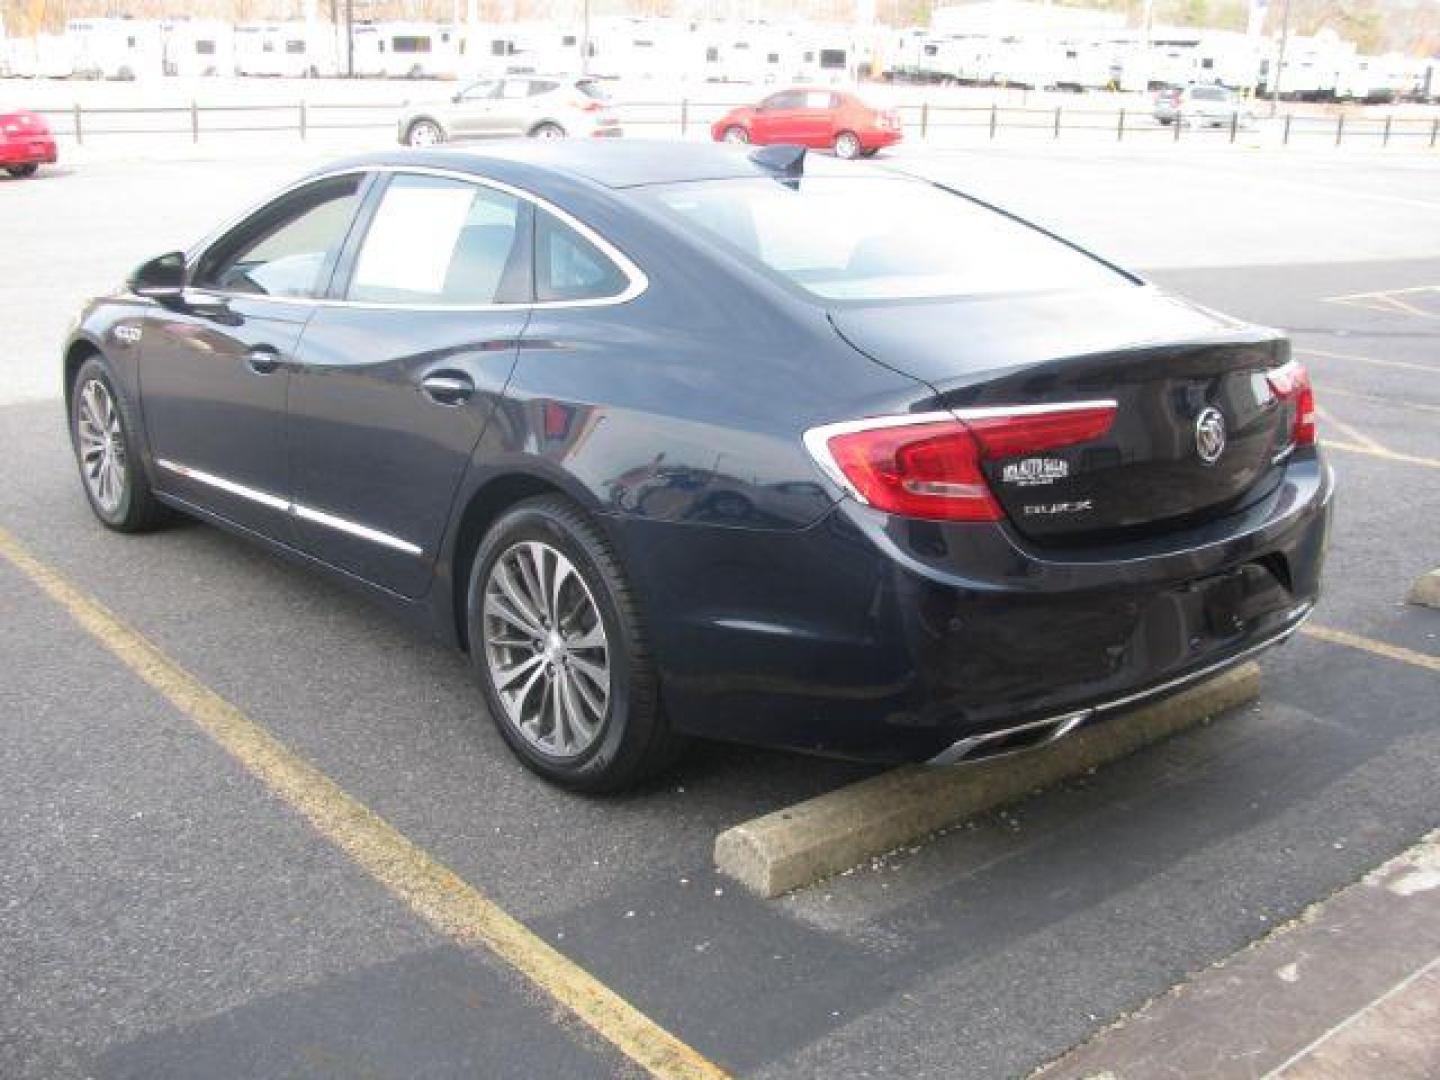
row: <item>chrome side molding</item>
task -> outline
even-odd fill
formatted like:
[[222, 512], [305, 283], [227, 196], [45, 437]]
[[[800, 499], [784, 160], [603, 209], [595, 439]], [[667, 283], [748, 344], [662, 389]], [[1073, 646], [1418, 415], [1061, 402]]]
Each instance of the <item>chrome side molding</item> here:
[[157, 466], [194, 481], [251, 501], [296, 518], [312, 522], [410, 555], [419, 556], [424, 552], [421, 547], [407, 540], [325, 512], [165, 458], [156, 458]]

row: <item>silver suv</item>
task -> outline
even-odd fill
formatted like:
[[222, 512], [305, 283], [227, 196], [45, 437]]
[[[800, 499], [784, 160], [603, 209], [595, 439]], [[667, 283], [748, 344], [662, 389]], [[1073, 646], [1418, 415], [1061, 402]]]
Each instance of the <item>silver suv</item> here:
[[465, 87], [446, 101], [406, 104], [398, 123], [398, 141], [409, 146], [427, 146], [449, 141], [523, 135], [539, 138], [564, 138], [570, 136], [620, 136], [622, 131], [604, 90], [597, 80], [584, 77], [525, 74], [482, 79]]
[[1167, 125], [1179, 121], [1188, 126], [1228, 126], [1233, 122], [1248, 128], [1253, 121], [1253, 115], [1240, 96], [1223, 86], [1202, 86], [1174, 87], [1163, 90], [1157, 95], [1153, 115], [1160, 124]]

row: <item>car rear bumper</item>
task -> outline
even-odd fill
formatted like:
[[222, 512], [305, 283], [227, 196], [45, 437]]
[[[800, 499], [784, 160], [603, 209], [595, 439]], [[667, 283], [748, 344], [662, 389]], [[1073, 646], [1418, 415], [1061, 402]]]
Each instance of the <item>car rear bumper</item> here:
[[874, 130], [866, 132], [861, 135], [861, 145], [865, 150], [880, 149], [894, 145], [903, 140], [903, 132], [893, 130]]
[[55, 163], [58, 159], [56, 143], [50, 139], [29, 139], [21, 141], [10, 141], [0, 144], [0, 168], [18, 165]]
[[1303, 621], [1317, 600], [1333, 487], [1330, 471], [1315, 455], [1291, 463], [1279, 488], [1247, 511], [1164, 541], [1073, 554], [1036, 548], [1001, 525], [951, 525], [895, 519], [846, 500], [810, 529], [791, 533], [685, 526], [622, 526], [627, 557], [649, 563], [645, 584], [668, 711], [677, 727], [694, 734], [881, 761], [958, 760], [986, 736], [1020, 726], [1089, 723], [1141, 698], [1169, 693], [1284, 639]]

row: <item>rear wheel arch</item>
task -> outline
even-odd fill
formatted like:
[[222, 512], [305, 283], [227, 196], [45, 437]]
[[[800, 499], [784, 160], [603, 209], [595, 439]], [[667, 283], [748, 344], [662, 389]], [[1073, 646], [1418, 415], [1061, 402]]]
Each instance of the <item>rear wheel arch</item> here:
[[[558, 495], [572, 502], [589, 517], [596, 518], [592, 510], [595, 500], [581, 498], [565, 484], [535, 473], [518, 471], [499, 475], [485, 483], [471, 495], [458, 521], [450, 564], [452, 619], [457, 640], [462, 650], [469, 651], [466, 604], [470, 571], [482, 540], [493, 524], [511, 507], [529, 498], [545, 495]], [[602, 531], [609, 531], [600, 523]]]

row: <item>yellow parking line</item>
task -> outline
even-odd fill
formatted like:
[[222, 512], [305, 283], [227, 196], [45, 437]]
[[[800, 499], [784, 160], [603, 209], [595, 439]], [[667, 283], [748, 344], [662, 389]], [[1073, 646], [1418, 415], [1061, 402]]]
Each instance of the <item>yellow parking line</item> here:
[[651, 1075], [663, 1078], [722, 1078], [727, 1073], [664, 1029], [516, 920], [450, 869], [438, 861], [168, 657], [146, 639], [36, 558], [7, 531], [0, 527], [0, 554], [68, 612], [81, 627], [192, 721], [271, 792], [308, 820], [321, 836], [343, 852], [433, 928], [460, 943], [480, 945], [492, 951]]
[[1440, 405], [1406, 401], [1374, 394], [1366, 394], [1339, 388], [1328, 384], [1323, 391], [1323, 396], [1327, 398], [1336, 396], [1358, 400], [1380, 405], [1424, 412], [1440, 413]]
[[1327, 439], [1322, 439], [1322, 445], [1326, 450], [1335, 449], [1362, 454], [1400, 463], [1440, 469], [1440, 460], [1404, 454], [1375, 447]]
[[1391, 368], [1417, 371], [1433, 375], [1440, 374], [1440, 366], [1436, 366], [1392, 360], [1381, 360], [1359, 355], [1341, 353], [1296, 345], [1293, 351], [1298, 354], [1350, 361], [1359, 363]]
[[1336, 428], [1360, 445], [1374, 452], [1385, 454], [1390, 452], [1375, 440], [1366, 435], [1353, 426], [1337, 418], [1327, 410], [1318, 406], [1315, 409], [1316, 415], [1327, 424]]
[[1432, 671], [1440, 672], [1440, 656], [1430, 655], [1328, 627], [1308, 623], [1301, 629], [1302, 633], [1320, 640], [1357, 649]]

